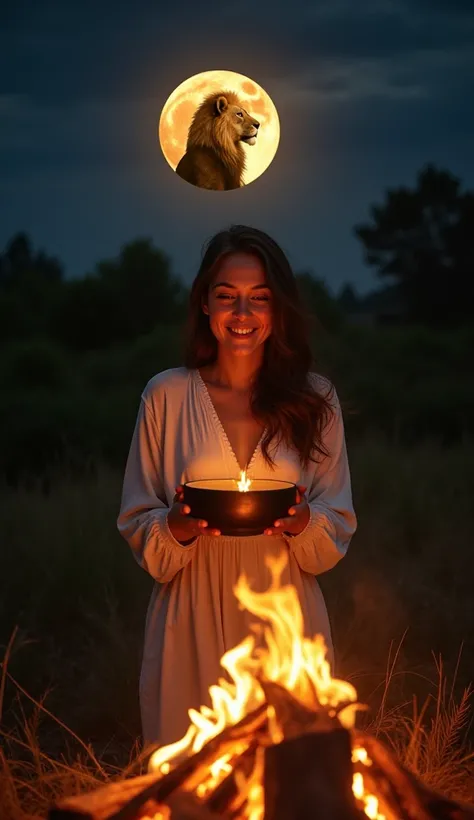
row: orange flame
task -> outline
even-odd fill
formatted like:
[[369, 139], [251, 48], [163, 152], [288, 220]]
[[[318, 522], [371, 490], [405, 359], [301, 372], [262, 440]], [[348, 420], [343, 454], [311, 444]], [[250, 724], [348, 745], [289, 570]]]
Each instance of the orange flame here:
[[[354, 772], [353, 777], [352, 788], [354, 796], [362, 803], [365, 814], [372, 820], [386, 820], [385, 815], [379, 812], [379, 802], [377, 797], [366, 790], [364, 780], [364, 775], [360, 772]], [[359, 762], [368, 767], [372, 765], [372, 761], [369, 757], [366, 749], [357, 745], [352, 750], [352, 762]]]
[[240, 476], [240, 481], [237, 482], [237, 484], [239, 491], [244, 492], [245, 492], [249, 491], [251, 484], [251, 480], [246, 478], [246, 471], [241, 471]]
[[[264, 647], [256, 648], [255, 636], [249, 635], [238, 645], [223, 655], [220, 665], [229, 673], [232, 683], [222, 678], [208, 689], [212, 706], [201, 706], [200, 710], [189, 709], [190, 726], [183, 738], [175, 743], [157, 749], [150, 758], [149, 770], [166, 774], [170, 769], [170, 762], [196, 753], [209, 740], [229, 725], [233, 725], [265, 701], [265, 696], [259, 682], [259, 678], [277, 682], [291, 691], [296, 698], [310, 707], [314, 704], [314, 691], [320, 703], [330, 712], [342, 703], [349, 704], [338, 713], [339, 722], [348, 729], [353, 728], [355, 721], [357, 692], [350, 683], [332, 677], [326, 655], [326, 646], [323, 636], [318, 634], [312, 639], [304, 638], [302, 614], [296, 589], [292, 585], [280, 586], [281, 575], [288, 559], [283, 552], [278, 558], [268, 557], [266, 562], [271, 572], [272, 581], [267, 591], [262, 593], [252, 591], [245, 576], [241, 576], [234, 588], [234, 593], [242, 606], [265, 622], [263, 629]], [[261, 820], [264, 812], [264, 799], [262, 781], [262, 758], [257, 756], [255, 768], [249, 778], [240, 777], [239, 790], [248, 800], [241, 816], [251, 820]], [[211, 764], [209, 777], [198, 786], [196, 791], [199, 797], [203, 797], [217, 786], [231, 769], [233, 753], [227, 753]], [[353, 783], [353, 791], [370, 820], [385, 820], [384, 816], [378, 813], [377, 797], [365, 793], [362, 774], [355, 773]], [[275, 719], [273, 708], [268, 707], [270, 739], [275, 743], [282, 741], [281, 729]], [[368, 756], [364, 748], [353, 752], [353, 759], [369, 765]]]

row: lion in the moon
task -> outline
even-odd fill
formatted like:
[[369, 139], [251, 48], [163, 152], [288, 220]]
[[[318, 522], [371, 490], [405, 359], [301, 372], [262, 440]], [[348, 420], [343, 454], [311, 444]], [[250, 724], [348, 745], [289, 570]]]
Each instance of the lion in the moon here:
[[245, 168], [245, 153], [242, 144], [255, 145], [260, 124], [241, 105], [237, 95], [233, 92], [223, 91], [208, 95], [195, 112], [188, 133], [186, 152], [176, 167], [176, 173], [186, 181], [198, 187], [213, 190], [230, 190], [243, 186], [242, 178]]

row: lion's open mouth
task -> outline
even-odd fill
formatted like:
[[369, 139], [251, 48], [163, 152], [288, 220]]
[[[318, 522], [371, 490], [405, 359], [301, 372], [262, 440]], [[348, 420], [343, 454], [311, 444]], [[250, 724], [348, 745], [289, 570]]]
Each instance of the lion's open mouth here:
[[258, 134], [253, 134], [255, 135], [246, 135], [241, 137], [241, 141], [243, 141], [250, 145], [254, 145], [256, 143], [257, 135]]

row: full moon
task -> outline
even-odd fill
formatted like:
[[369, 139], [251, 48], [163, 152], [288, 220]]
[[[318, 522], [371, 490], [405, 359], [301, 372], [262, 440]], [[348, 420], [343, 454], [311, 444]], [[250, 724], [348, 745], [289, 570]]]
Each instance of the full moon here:
[[159, 123], [159, 141], [166, 160], [174, 171], [185, 153], [189, 126], [195, 111], [207, 95], [221, 91], [233, 91], [237, 94], [244, 109], [260, 123], [256, 144], [252, 146], [242, 143], [246, 159], [246, 168], [243, 178], [244, 184], [249, 184], [261, 175], [270, 165], [277, 151], [280, 135], [280, 126], [277, 110], [270, 97], [254, 80], [235, 72], [223, 70], [212, 70], [195, 75], [182, 82], [169, 96], [162, 110]]

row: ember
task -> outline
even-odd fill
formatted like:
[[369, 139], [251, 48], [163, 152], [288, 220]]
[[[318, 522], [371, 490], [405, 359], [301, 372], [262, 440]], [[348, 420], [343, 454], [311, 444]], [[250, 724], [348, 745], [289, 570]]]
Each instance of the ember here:
[[[222, 678], [208, 690], [212, 706], [189, 711], [190, 725], [184, 737], [170, 745], [156, 749], [150, 758], [148, 776], [124, 783], [105, 788], [94, 794], [67, 800], [50, 812], [50, 820], [82, 817], [91, 820], [173, 820], [225, 818], [231, 820], [301, 820], [315, 817], [331, 820], [395, 820], [474, 819], [474, 809], [462, 807], [428, 791], [405, 770], [378, 740], [355, 729], [358, 696], [352, 684], [332, 677], [322, 636], [304, 638], [302, 615], [295, 587], [279, 584], [288, 557], [268, 560], [272, 581], [266, 593], [253, 592], [243, 575], [234, 590], [241, 605], [265, 623], [223, 656], [221, 663], [230, 680]], [[263, 645], [257, 645], [256, 634], [263, 638]]]

